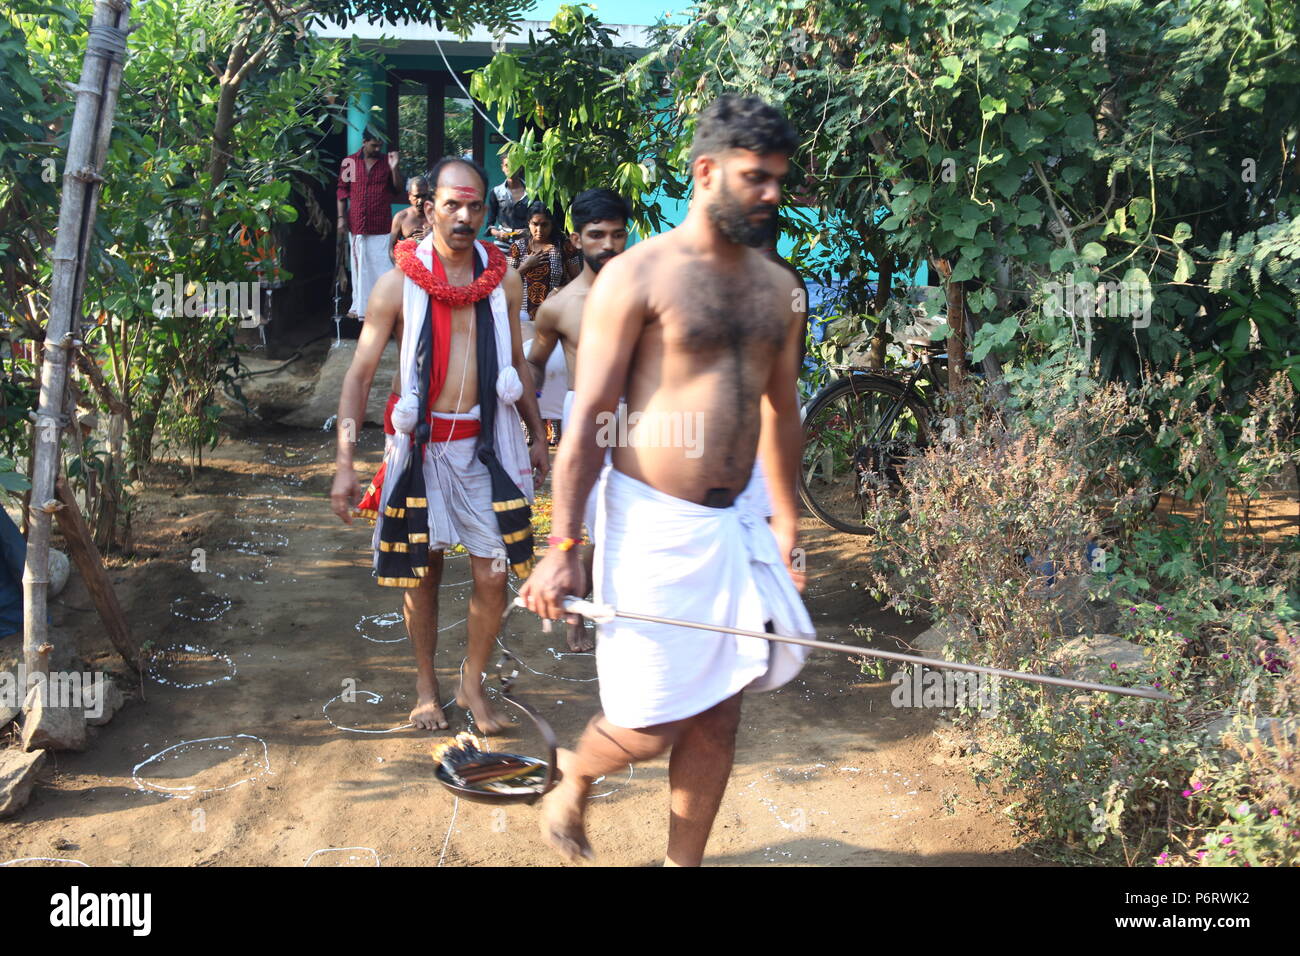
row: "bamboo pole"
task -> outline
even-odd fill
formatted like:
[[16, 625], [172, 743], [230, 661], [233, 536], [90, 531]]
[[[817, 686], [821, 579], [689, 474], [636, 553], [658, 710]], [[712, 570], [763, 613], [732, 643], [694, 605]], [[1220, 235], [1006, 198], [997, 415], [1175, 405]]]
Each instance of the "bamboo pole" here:
[[107, 151], [125, 55], [129, 16], [129, 0], [96, 0], [76, 100], [64, 171], [61, 202], [53, 255], [49, 317], [43, 347], [44, 351], [33, 457], [34, 462], [26, 565], [24, 575], [24, 658], [29, 674], [45, 670], [53, 647], [47, 625], [48, 559], [52, 515], [61, 506], [54, 491], [58, 473], [70, 353], [78, 344], [80, 302], [84, 286], [86, 261], [102, 179], [99, 172]]

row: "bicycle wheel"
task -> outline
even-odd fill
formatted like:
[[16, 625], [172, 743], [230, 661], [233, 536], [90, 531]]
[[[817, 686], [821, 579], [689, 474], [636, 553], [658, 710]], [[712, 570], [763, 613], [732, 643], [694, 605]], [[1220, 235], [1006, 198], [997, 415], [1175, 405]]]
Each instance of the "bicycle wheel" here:
[[803, 422], [804, 448], [798, 483], [800, 498], [816, 517], [838, 530], [855, 534], [873, 534], [865, 519], [866, 510], [873, 496], [898, 493], [900, 475], [908, 459], [927, 444], [930, 431], [930, 412], [922, 397], [894, 380], [880, 375], [857, 374], [831, 382], [809, 405]]

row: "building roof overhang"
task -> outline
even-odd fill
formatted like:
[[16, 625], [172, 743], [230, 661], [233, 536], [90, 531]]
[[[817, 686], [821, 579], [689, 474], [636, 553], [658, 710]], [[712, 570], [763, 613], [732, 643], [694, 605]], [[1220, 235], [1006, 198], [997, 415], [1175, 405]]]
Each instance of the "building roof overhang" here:
[[[531, 20], [514, 21], [515, 32], [499, 39], [485, 27], [477, 25], [465, 39], [447, 30], [440, 30], [432, 23], [403, 22], [395, 24], [383, 20], [373, 23], [357, 20], [340, 24], [330, 20], [313, 28], [313, 34], [325, 39], [344, 39], [357, 38], [363, 48], [379, 48], [382, 44], [386, 52], [398, 55], [438, 55], [439, 46], [449, 55], [489, 58], [502, 48], [509, 50], [527, 50], [529, 30], [539, 36], [545, 33], [551, 21]], [[636, 51], [650, 50], [652, 44], [648, 26], [631, 24], [607, 24], [606, 26], [617, 34], [616, 45], [624, 44]]]

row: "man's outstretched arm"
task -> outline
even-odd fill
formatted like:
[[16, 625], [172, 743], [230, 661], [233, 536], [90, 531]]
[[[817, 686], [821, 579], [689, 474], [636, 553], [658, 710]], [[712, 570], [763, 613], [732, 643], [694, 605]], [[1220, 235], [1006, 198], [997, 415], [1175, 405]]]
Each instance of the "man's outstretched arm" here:
[[761, 403], [761, 426], [758, 451], [773, 511], [771, 528], [798, 589], [803, 589], [803, 572], [793, 570], [791, 553], [796, 545], [798, 533], [798, 509], [796, 495], [797, 473], [802, 455], [802, 434], [797, 387], [800, 350], [804, 341], [806, 321], [806, 306], [794, 293], [799, 287], [791, 283], [791, 312], [786, 342], [773, 364]]
[[547, 299], [539, 308], [535, 317], [533, 338], [529, 343], [528, 360], [533, 371], [534, 381], [540, 384], [545, 382], [546, 366], [559, 339], [557, 331], [558, 311], [552, 300]]
[[353, 462], [353, 447], [364, 419], [365, 408], [374, 376], [384, 350], [392, 335], [402, 305], [403, 273], [395, 268], [385, 273], [375, 284], [367, 303], [366, 320], [362, 327], [354, 357], [343, 382], [336, 421], [337, 444], [336, 461], [336, 474], [331, 493], [331, 509], [347, 524], [351, 524], [351, 509], [360, 499], [360, 488], [356, 478]]
[[[610, 261], [601, 271], [586, 299], [578, 352], [579, 358], [572, 411], [557, 453], [552, 480], [552, 530], [556, 537], [579, 539], [584, 504], [597, 479], [606, 451], [597, 444], [598, 416], [613, 414], [626, 385], [630, 361], [643, 330], [646, 312], [645, 298], [634, 256], [622, 255]], [[519, 592], [529, 608], [547, 619], [565, 616], [560, 602], [565, 595], [586, 593], [577, 547], [563, 552], [552, 546]]]

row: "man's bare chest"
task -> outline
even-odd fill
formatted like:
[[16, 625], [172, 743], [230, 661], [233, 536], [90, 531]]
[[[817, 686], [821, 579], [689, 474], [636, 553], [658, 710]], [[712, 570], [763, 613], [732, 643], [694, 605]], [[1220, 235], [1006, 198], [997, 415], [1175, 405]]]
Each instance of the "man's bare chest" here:
[[727, 353], [735, 355], [768, 354], [779, 350], [784, 342], [788, 328], [788, 318], [779, 308], [767, 283], [749, 287], [728, 283], [684, 288], [670, 296], [658, 316], [665, 348], [698, 354]]

